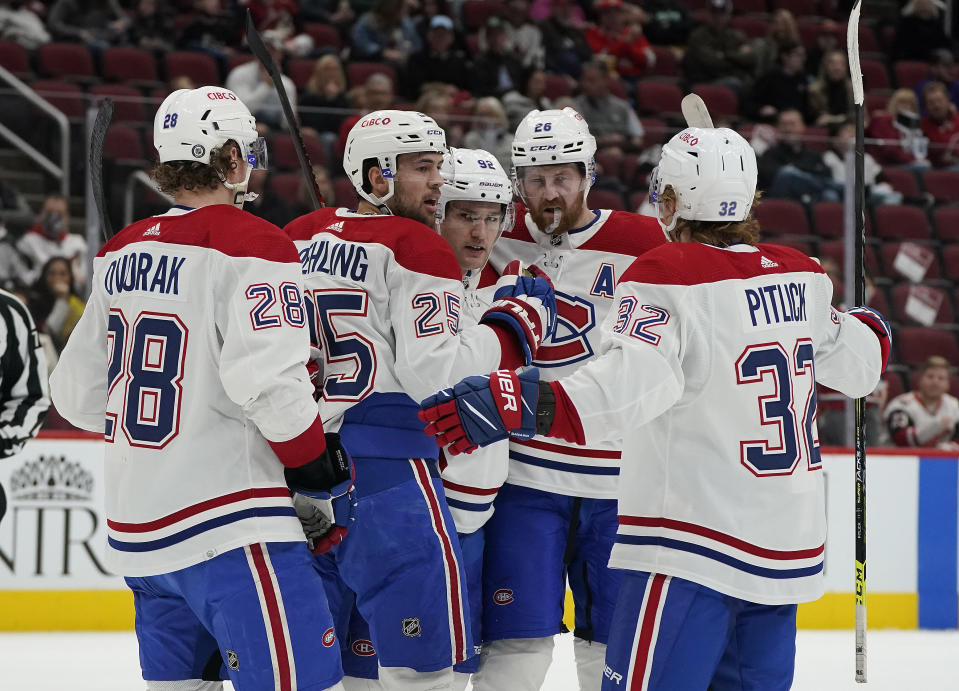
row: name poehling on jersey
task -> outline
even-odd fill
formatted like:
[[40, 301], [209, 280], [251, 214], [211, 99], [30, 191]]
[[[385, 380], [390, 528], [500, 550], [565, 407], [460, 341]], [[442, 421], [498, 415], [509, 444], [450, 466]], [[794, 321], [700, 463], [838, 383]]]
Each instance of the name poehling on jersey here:
[[368, 267], [368, 255], [365, 248], [351, 243], [338, 241], [334, 239], [324, 239], [313, 242], [299, 251], [303, 274], [320, 273], [339, 276], [361, 282], [365, 281]]
[[791, 282], [787, 283], [777, 283], [757, 288], [748, 288], [743, 291], [748, 318], [753, 327], [767, 327], [780, 326], [793, 322], [808, 321], [806, 306], [806, 284], [802, 282]]
[[134, 252], [119, 257], [111, 262], [104, 276], [104, 289], [110, 295], [138, 290], [153, 293], [161, 293], [169, 295], [179, 295], [179, 273], [187, 258], [162, 254], [156, 259], [153, 254], [145, 252]]

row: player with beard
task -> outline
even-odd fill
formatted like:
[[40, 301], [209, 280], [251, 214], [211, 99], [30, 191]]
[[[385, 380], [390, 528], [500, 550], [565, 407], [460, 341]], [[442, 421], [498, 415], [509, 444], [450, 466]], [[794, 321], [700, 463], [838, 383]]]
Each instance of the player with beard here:
[[[312, 337], [319, 350], [319, 408], [326, 430], [337, 431], [354, 459], [358, 500], [356, 523], [342, 543], [318, 558], [339, 637], [347, 641], [353, 605], [369, 625], [371, 647], [366, 640], [360, 648], [366, 655], [376, 650], [380, 688], [408, 691], [451, 689], [454, 665], [472, 654], [461, 551], [439, 476], [436, 445], [423, 434], [416, 401], [468, 374], [530, 365], [543, 336], [551, 330], [556, 310], [552, 290], [545, 278], [502, 277], [491, 304], [469, 328], [460, 329], [459, 316], [464, 300], [462, 273], [455, 254], [433, 227], [443, 179], [440, 170], [447, 152], [444, 132], [431, 118], [415, 111], [374, 111], [355, 124], [347, 139], [343, 165], [361, 200], [356, 210], [326, 207], [291, 222], [285, 229], [298, 248], [305, 285], [304, 294]], [[370, 688], [347, 667], [346, 689]]]
[[[472, 679], [475, 691], [539, 690], [552, 659], [553, 636], [561, 631], [567, 580], [575, 601], [575, 654], [582, 689], [598, 689], [619, 577], [606, 566], [616, 532], [616, 491], [620, 460], [619, 443], [581, 446], [538, 437], [527, 441], [510, 440], [509, 476], [496, 499], [495, 512], [486, 525], [483, 607], [484, 644], [479, 669]], [[591, 210], [585, 201], [594, 179], [595, 140], [582, 116], [571, 108], [530, 112], [517, 127], [512, 148], [513, 188], [526, 207], [517, 206], [517, 224], [494, 245], [489, 264], [498, 271], [514, 260], [538, 267], [551, 279], [557, 296], [557, 328], [541, 345], [534, 362], [544, 379], [552, 380], [574, 372], [600, 351], [599, 327], [611, 307], [615, 283], [638, 255], [667, 241], [655, 219], [621, 211]]]

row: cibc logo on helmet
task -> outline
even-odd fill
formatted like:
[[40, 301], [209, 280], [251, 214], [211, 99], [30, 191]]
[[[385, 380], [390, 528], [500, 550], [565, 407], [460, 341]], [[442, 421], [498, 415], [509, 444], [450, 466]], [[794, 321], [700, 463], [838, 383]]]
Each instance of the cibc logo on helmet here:
[[238, 100], [235, 94], [227, 92], [208, 92], [206, 97], [210, 100]]
[[679, 139], [694, 147], [698, 144], [698, 138], [693, 136], [688, 132], [684, 132], [680, 135]]
[[391, 121], [391, 117], [385, 117], [381, 118], [377, 117], [378, 118], [371, 118], [361, 121], [360, 128], [365, 127], [379, 125], [388, 125]]

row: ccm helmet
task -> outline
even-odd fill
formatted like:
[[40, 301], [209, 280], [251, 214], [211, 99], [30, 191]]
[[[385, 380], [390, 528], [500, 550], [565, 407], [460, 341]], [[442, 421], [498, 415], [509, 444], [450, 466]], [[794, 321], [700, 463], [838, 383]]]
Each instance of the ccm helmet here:
[[[379, 208], [394, 194], [394, 180], [398, 155], [407, 153], [433, 152], [446, 155], [445, 133], [431, 117], [416, 111], [382, 110], [372, 112], [363, 117], [352, 127], [347, 138], [343, 161], [344, 169], [358, 195]], [[388, 192], [381, 199], [364, 190], [364, 162], [369, 159], [375, 159], [389, 185]]]
[[[650, 202], [659, 205], [659, 222], [667, 233], [673, 229], [679, 218], [698, 221], [739, 222], [748, 217], [754, 199], [757, 183], [757, 166], [755, 153], [750, 145], [737, 132], [726, 128], [710, 129], [690, 127], [677, 134], [663, 146], [659, 165], [650, 176]], [[662, 220], [662, 196], [667, 186], [672, 187], [676, 196], [675, 213], [668, 227]]]
[[205, 86], [194, 89], [180, 89], [167, 96], [158, 109], [154, 123], [154, 143], [161, 163], [176, 161], [190, 161], [210, 165], [213, 152], [230, 140], [235, 141], [243, 158], [248, 163], [245, 181], [238, 183], [227, 183], [224, 177], [223, 184], [234, 192], [234, 204], [242, 209], [243, 202], [255, 199], [257, 194], [245, 192], [253, 169], [265, 170], [267, 166], [267, 151], [265, 141], [256, 130], [256, 122], [249, 110], [232, 91], [221, 87]]
[[437, 224], [443, 223], [448, 203], [454, 201], [467, 201], [497, 203], [503, 205], [504, 211], [499, 233], [507, 232], [512, 228], [515, 216], [510, 179], [492, 154], [484, 150], [476, 149], [451, 148], [442, 168], [444, 182], [440, 190], [440, 197], [437, 209]]
[[584, 201], [595, 178], [595, 162], [596, 142], [582, 116], [572, 108], [568, 107], [561, 110], [530, 111], [516, 128], [511, 155], [513, 181], [518, 195], [524, 197], [520, 176], [517, 169], [526, 166], [537, 166], [570, 163], [578, 163], [584, 166], [585, 185], [583, 191]]

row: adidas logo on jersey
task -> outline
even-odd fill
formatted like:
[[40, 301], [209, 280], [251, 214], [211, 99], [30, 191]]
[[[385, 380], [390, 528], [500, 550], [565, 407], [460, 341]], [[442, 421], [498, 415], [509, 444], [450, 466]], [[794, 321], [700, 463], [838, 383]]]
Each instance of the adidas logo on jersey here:
[[143, 236], [160, 236], [160, 224], [158, 223], [148, 228], [145, 232], [144, 230]]
[[344, 228], [344, 222], [342, 221], [332, 223], [325, 228], [326, 230], [330, 230], [334, 232], [342, 232]]
[[772, 268], [780, 266], [778, 263], [762, 255], [761, 260], [761, 268]]

